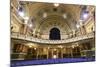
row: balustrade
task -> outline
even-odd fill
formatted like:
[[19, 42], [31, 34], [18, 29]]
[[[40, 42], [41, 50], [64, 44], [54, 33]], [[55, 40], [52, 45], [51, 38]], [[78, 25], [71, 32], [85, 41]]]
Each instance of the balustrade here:
[[52, 44], [58, 44], [69, 43], [78, 41], [87, 39], [94, 38], [94, 33], [90, 33], [85, 35], [82, 35], [71, 38], [69, 38], [61, 40], [52, 40], [42, 39], [36, 38], [32, 36], [27, 35], [29, 36], [23, 34], [17, 33], [11, 33], [11, 38], [21, 39], [24, 40], [38, 43]]

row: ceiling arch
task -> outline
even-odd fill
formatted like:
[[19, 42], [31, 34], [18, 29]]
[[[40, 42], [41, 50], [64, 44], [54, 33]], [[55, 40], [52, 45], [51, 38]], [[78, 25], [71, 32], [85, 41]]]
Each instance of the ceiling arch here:
[[[42, 20], [38, 28], [36, 29], [40, 29], [41, 32], [43, 32], [47, 31], [48, 33], [50, 29], [54, 27], [56, 27], [62, 30], [62, 34], [64, 29], [66, 34], [70, 32], [71, 32], [72, 28], [71, 29], [70, 25], [66, 24], [69, 23], [65, 20], [63, 20], [65, 19], [60, 16], [52, 15], [51, 16], [46, 18], [47, 19]], [[43, 31], [43, 30], [44, 30], [44, 31]]]

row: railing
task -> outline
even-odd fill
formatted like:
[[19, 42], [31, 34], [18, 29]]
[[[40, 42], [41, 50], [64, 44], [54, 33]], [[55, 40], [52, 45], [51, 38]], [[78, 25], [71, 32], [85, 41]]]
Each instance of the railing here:
[[13, 52], [15, 53], [11, 53], [11, 58], [13, 58], [13, 60], [24, 60], [24, 58], [27, 54], [28, 53], [24, 53], [20, 52], [21, 53]]
[[15, 33], [11, 33], [11, 38], [19, 39], [33, 42], [38, 43], [52, 44], [61, 44], [74, 42], [87, 39], [94, 38], [94, 33], [91, 33], [84, 35], [77, 36], [72, 38], [61, 40], [47, 40], [36, 38], [35, 38], [32, 36], [28, 36], [23, 34]]

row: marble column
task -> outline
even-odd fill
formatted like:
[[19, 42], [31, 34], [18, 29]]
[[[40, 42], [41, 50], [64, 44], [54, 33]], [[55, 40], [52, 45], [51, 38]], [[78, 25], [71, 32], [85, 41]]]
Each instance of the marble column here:
[[63, 58], [63, 48], [61, 48], [61, 58]]
[[48, 53], [49, 55], [49, 49], [47, 47], [47, 60], [49, 58]]
[[73, 57], [73, 50], [74, 49], [70, 48], [71, 54], [72, 59]]
[[36, 59], [40, 59], [38, 58], [39, 52], [39, 48], [37, 48], [36, 55]]

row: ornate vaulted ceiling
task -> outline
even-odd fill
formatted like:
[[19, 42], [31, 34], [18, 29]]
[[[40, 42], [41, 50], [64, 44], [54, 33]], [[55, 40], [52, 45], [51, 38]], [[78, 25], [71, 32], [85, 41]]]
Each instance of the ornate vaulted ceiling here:
[[[34, 20], [33, 23], [36, 27], [36, 29], [40, 29], [41, 31], [42, 27], [44, 29], [48, 29], [46, 27], [50, 28], [51, 27], [55, 26], [59, 26], [59, 28], [63, 29], [64, 31], [64, 29], [68, 32], [71, 32], [72, 29], [76, 29], [76, 25], [75, 25], [77, 20], [80, 18], [80, 14], [81, 10], [80, 6], [72, 5], [66, 5], [60, 4], [59, 7], [56, 7], [51, 3], [52, 4], [48, 3], [33, 3], [31, 2], [32, 3], [28, 2], [25, 3], [21, 2], [25, 7], [26, 5], [26, 10], [28, 13], [26, 14], [30, 16], [30, 20]], [[47, 14], [47, 17], [43, 17], [43, 14]], [[65, 18], [64, 16], [65, 14]], [[61, 28], [62, 26], [63, 28]]]
[[52, 3], [47, 3], [33, 2], [29, 2], [25, 1], [27, 2], [23, 1], [25, 2], [21, 1], [19, 2], [16, 0], [12, 0], [13, 5], [17, 8], [20, 6], [22, 6], [24, 8], [25, 14], [25, 15], [29, 17], [28, 23], [30, 24], [31, 23], [33, 24], [33, 28], [32, 29], [34, 33], [34, 31], [37, 32], [35, 31], [40, 32], [46, 34], [48, 34], [49, 30], [54, 27], [56, 27], [60, 29], [62, 34], [66, 33], [70, 33], [72, 31], [77, 29], [76, 26], [77, 23], [79, 22], [81, 13], [82, 11], [82, 7], [84, 6], [75, 5], [65, 4], [61, 4], [58, 6], [54, 6], [54, 4]]

